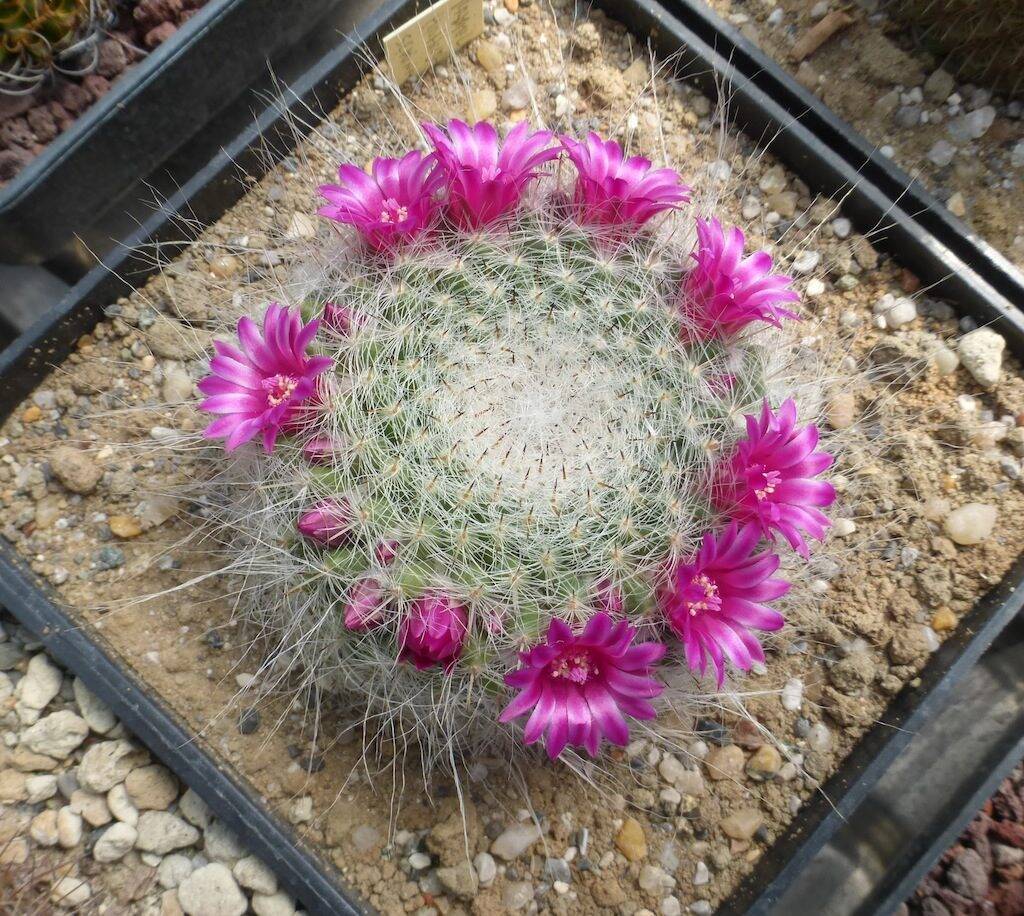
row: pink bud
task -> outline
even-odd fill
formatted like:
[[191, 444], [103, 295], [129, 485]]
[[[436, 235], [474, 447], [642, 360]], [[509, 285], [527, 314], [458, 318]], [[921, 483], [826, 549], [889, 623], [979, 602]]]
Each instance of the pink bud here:
[[596, 609], [614, 616], [623, 614], [624, 602], [622, 591], [607, 578], [598, 583], [595, 604]]
[[400, 543], [394, 539], [386, 539], [379, 542], [375, 548], [375, 557], [380, 566], [385, 567], [390, 565], [398, 554]]
[[365, 323], [365, 316], [346, 306], [328, 302], [324, 307], [323, 320], [325, 324], [339, 334], [345, 336], [349, 336], [359, 327]]
[[310, 465], [327, 465], [335, 463], [344, 450], [342, 443], [331, 437], [320, 435], [309, 439], [303, 446], [303, 456]]
[[440, 664], [450, 673], [461, 653], [467, 633], [467, 619], [465, 611], [453, 598], [439, 594], [426, 594], [413, 602], [401, 624], [399, 633], [400, 661], [410, 662], [420, 671]]
[[313, 542], [328, 548], [342, 547], [348, 540], [352, 525], [352, 514], [350, 506], [346, 498], [320, 500], [313, 507], [302, 514], [297, 523], [297, 528], [302, 536]]
[[378, 581], [371, 578], [364, 578], [356, 582], [350, 590], [344, 609], [344, 623], [347, 628], [354, 631], [367, 631], [380, 626], [383, 621], [383, 608], [385, 601], [385, 594]]

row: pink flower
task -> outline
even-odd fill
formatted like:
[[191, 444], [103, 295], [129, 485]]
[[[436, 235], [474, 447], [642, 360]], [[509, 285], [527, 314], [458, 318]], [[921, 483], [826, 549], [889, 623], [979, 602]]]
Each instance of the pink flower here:
[[319, 215], [354, 226], [373, 249], [379, 251], [392, 248], [417, 236], [432, 225], [437, 215], [438, 205], [436, 194], [445, 177], [436, 166], [436, 156], [423, 154], [414, 150], [399, 159], [375, 158], [371, 176], [352, 164], [340, 165], [338, 172], [342, 185], [322, 185], [318, 191], [329, 202], [318, 210]]
[[682, 183], [677, 172], [669, 168], [653, 169], [650, 160], [639, 156], [626, 158], [620, 145], [613, 140], [604, 140], [592, 131], [583, 142], [564, 136], [559, 139], [576, 168], [578, 175], [574, 193], [574, 205], [577, 220], [586, 224], [609, 226], [639, 227], [659, 213], [689, 201], [689, 188]]
[[383, 621], [383, 609], [386, 602], [385, 592], [378, 581], [372, 578], [364, 578], [355, 582], [350, 589], [344, 608], [344, 624], [351, 631], [368, 631], [380, 626]]
[[316, 466], [334, 464], [345, 451], [343, 443], [331, 437], [324, 435], [317, 435], [307, 440], [302, 449], [303, 456], [309, 464]]
[[482, 122], [470, 127], [458, 119], [449, 121], [446, 130], [432, 124], [424, 124], [423, 129], [434, 146], [440, 163], [447, 176], [449, 217], [462, 229], [475, 229], [493, 222], [511, 211], [518, 203], [526, 185], [537, 176], [539, 167], [558, 156], [558, 149], [550, 146], [552, 135], [546, 131], [529, 132], [529, 126], [524, 120], [508, 134], [502, 145], [495, 129], [490, 123]]
[[389, 566], [397, 556], [400, 548], [400, 542], [395, 539], [385, 539], [378, 542], [374, 549], [374, 555], [377, 562], [381, 567]]
[[752, 554], [762, 535], [758, 527], [752, 523], [742, 527], [733, 522], [716, 538], [714, 534], [706, 534], [699, 550], [693, 557], [672, 567], [669, 585], [659, 593], [659, 601], [671, 627], [683, 643], [688, 664], [693, 671], [705, 674], [709, 657], [715, 669], [719, 689], [723, 685], [726, 657], [743, 671], [748, 671], [753, 663], [764, 661], [763, 649], [751, 629], [771, 631], [781, 628], [784, 622], [782, 615], [761, 603], [783, 596], [790, 588], [788, 581], [770, 578], [779, 566], [779, 558], [771, 553]]
[[323, 323], [328, 327], [343, 337], [351, 336], [358, 328], [365, 324], [366, 316], [346, 306], [330, 302], [324, 304]]
[[400, 660], [410, 662], [418, 669], [422, 670], [437, 665], [443, 666], [447, 673], [451, 671], [461, 653], [468, 629], [465, 609], [452, 598], [438, 593], [425, 595], [413, 601], [401, 624], [399, 632]]
[[347, 499], [328, 498], [319, 501], [301, 515], [297, 523], [297, 528], [301, 535], [310, 541], [331, 549], [343, 546], [348, 542], [354, 521], [351, 507]]
[[799, 301], [799, 295], [790, 287], [791, 277], [771, 273], [773, 260], [766, 251], [758, 251], [743, 259], [745, 236], [739, 228], [731, 228], [727, 235], [717, 219], [706, 220], [696, 219], [698, 241], [692, 257], [696, 263], [685, 279], [682, 293], [681, 312], [688, 325], [687, 331], [699, 339], [721, 338], [733, 335], [756, 320], [780, 327], [783, 318], [797, 319], [795, 312], [779, 307], [779, 303]]
[[219, 341], [213, 342], [217, 355], [210, 360], [211, 375], [202, 380], [198, 387], [207, 396], [200, 405], [201, 409], [220, 416], [207, 427], [203, 435], [208, 438], [226, 437], [225, 450], [231, 451], [261, 433], [264, 448], [268, 453], [272, 450], [283, 427], [298, 419], [302, 412], [301, 404], [316, 395], [316, 377], [334, 364], [330, 357], [306, 356], [307, 348], [317, 333], [320, 322], [315, 320], [303, 325], [299, 312], [271, 303], [264, 316], [262, 334], [250, 317], [240, 318], [237, 328], [241, 349]]
[[614, 623], [608, 613], [600, 612], [591, 617], [580, 635], [574, 635], [568, 623], [557, 618], [550, 622], [545, 643], [520, 653], [520, 667], [505, 676], [505, 684], [522, 692], [501, 712], [500, 721], [508, 722], [532, 711], [524, 731], [524, 744], [531, 745], [545, 735], [548, 757], [556, 759], [567, 745], [584, 747], [592, 757], [597, 754], [602, 737], [621, 747], [629, 742], [629, 729], [625, 716], [643, 720], [654, 718], [656, 712], [648, 701], [661, 693], [664, 687], [652, 677], [652, 669], [665, 653], [667, 647], [656, 642], [631, 645], [637, 631], [624, 620]]
[[829, 520], [817, 507], [826, 507], [834, 501], [836, 492], [830, 483], [813, 479], [831, 466], [834, 457], [823, 451], [815, 451], [819, 437], [818, 428], [812, 424], [802, 428], [796, 427], [797, 409], [792, 399], [787, 399], [775, 414], [765, 401], [760, 418], [750, 415], [746, 416], [747, 436], [718, 470], [714, 494], [716, 504], [739, 522], [754, 522], [766, 536], [777, 530], [802, 557], [807, 558], [810, 552], [800, 530], [819, 540], [823, 539]]

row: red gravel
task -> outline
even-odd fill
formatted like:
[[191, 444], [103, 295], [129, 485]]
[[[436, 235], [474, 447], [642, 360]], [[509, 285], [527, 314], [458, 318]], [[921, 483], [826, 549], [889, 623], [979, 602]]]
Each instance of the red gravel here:
[[957, 843], [947, 851], [918, 888], [908, 904], [909, 913], [924, 916], [977, 916], [981, 914], [997, 914], [1001, 916], [1021, 916], [1024, 912], [1024, 765], [1020, 765], [1003, 783], [961, 835]]
[[150, 51], [169, 39], [208, 0], [119, 0], [114, 5], [117, 17], [98, 47], [98, 60], [94, 71], [82, 77], [57, 76], [30, 96], [11, 96], [0, 93], [0, 186], [11, 179], [92, 104], [108, 92], [112, 82]]

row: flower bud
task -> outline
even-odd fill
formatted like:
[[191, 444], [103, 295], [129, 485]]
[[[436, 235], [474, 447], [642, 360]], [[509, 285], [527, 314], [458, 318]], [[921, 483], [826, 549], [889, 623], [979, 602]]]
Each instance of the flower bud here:
[[347, 543], [353, 522], [353, 514], [347, 498], [319, 500], [313, 507], [302, 514], [297, 523], [298, 530], [303, 537], [319, 545], [330, 548], [337, 548]]
[[307, 440], [302, 449], [303, 456], [310, 465], [329, 465], [335, 463], [344, 450], [344, 445], [338, 439], [323, 435], [318, 435]]
[[377, 628], [383, 621], [383, 608], [386, 600], [384, 591], [377, 579], [365, 578], [357, 581], [350, 590], [344, 608], [344, 624], [351, 631], [366, 631]]
[[467, 619], [465, 611], [453, 598], [438, 593], [429, 593], [413, 601], [400, 627], [399, 638], [400, 651], [399, 660], [410, 662], [418, 669], [424, 669], [441, 664], [449, 673], [461, 653], [467, 633]]

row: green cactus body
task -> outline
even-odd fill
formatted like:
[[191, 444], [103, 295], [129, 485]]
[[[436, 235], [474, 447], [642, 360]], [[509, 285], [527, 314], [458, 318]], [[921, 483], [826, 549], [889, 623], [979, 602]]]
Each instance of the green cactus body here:
[[22, 67], [35, 71], [50, 69], [58, 55], [73, 45], [86, 33], [106, 4], [97, 0], [0, 0], [0, 69], [7, 70]]

